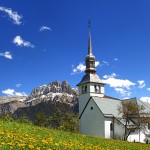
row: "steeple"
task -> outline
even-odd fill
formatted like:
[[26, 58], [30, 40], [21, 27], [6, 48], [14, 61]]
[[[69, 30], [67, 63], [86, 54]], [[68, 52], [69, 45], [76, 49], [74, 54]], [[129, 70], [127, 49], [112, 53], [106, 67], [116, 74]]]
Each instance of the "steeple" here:
[[92, 43], [91, 38], [90, 25], [90, 20], [89, 18], [88, 27], [88, 34], [89, 32], [88, 41], [88, 55], [93, 55], [92, 52]]
[[[89, 84], [91, 88], [92, 84], [95, 84], [95, 86], [99, 85], [102, 90], [101, 91], [102, 96], [104, 92], [105, 91], [101, 88], [104, 87], [104, 83], [103, 82], [96, 73], [95, 62], [95, 56], [93, 55], [92, 48], [92, 43], [91, 34], [90, 27], [91, 29], [90, 21], [89, 19], [88, 26], [88, 53], [85, 59], [86, 66], [85, 73], [86, 73], [83, 77], [79, 84], [77, 84], [77, 86], [81, 86], [87, 84]], [[80, 91], [82, 91], [81, 88]], [[93, 92], [94, 94], [94, 89]]]
[[89, 33], [88, 38], [88, 55], [87, 55], [85, 60], [86, 66], [85, 74], [86, 72], [87, 74], [90, 73], [95, 73], [96, 72], [95, 65], [95, 57], [92, 52], [92, 42], [91, 37], [90, 24], [90, 20], [89, 18], [88, 27], [88, 35]]

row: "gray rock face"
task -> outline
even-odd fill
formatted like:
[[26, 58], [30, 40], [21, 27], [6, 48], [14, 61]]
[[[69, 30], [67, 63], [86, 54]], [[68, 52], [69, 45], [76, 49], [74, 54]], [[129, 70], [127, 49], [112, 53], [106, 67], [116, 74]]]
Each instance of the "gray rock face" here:
[[15, 111], [19, 108], [24, 107], [26, 106], [24, 102], [23, 101], [27, 98], [24, 96], [0, 96], [0, 116], [6, 115], [7, 114], [11, 114], [15, 112], [13, 111]]
[[27, 97], [26, 101], [25, 101], [27, 105], [32, 106], [30, 105], [35, 105], [41, 102], [48, 101], [50, 100], [55, 102], [56, 101], [63, 102], [61, 103], [66, 103], [71, 105], [75, 105], [73, 104], [77, 103], [78, 99], [78, 91], [76, 89], [72, 89], [70, 85], [69, 85], [67, 81], [60, 82], [56, 80], [57, 81], [52, 82], [47, 85], [40, 86], [32, 90], [31, 95]]
[[77, 89], [74, 89], [69, 85], [67, 81], [59, 82], [60, 81], [56, 81], [52, 82], [47, 85], [40, 86], [32, 90], [31, 94], [28, 96], [27, 97], [23, 96], [19, 97], [20, 96], [0, 96], [0, 115], [4, 115], [10, 113], [12, 113], [18, 109], [18, 108], [27, 107], [33, 106], [38, 104], [42, 102], [52, 101], [53, 102], [58, 102], [67, 104], [72, 107], [76, 105], [78, 102], [78, 93]]
[[71, 88], [71, 87], [68, 83], [67, 81], [60, 82], [56, 80], [57, 81], [52, 82], [47, 85], [40, 86], [32, 90], [31, 95], [27, 98], [28, 100], [39, 97], [42, 95], [46, 95], [50, 93], [65, 93], [71, 95], [77, 96], [78, 94], [77, 90]]

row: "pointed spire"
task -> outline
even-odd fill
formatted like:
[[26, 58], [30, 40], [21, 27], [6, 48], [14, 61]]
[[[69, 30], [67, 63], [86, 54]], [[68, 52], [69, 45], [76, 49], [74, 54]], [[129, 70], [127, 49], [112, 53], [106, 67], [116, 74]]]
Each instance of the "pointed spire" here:
[[86, 68], [85, 73], [89, 74], [90, 73], [95, 73], [96, 72], [95, 65], [95, 57], [92, 52], [92, 44], [91, 39], [90, 24], [90, 18], [88, 24], [88, 31], [89, 29], [88, 33], [89, 31], [88, 42], [88, 55], [87, 55], [85, 60], [86, 66]]
[[90, 23], [90, 18], [88, 24], [88, 31], [89, 29], [88, 33], [89, 31], [88, 42], [88, 55], [93, 55], [92, 52], [92, 43], [91, 38], [90, 25], [91, 21]]

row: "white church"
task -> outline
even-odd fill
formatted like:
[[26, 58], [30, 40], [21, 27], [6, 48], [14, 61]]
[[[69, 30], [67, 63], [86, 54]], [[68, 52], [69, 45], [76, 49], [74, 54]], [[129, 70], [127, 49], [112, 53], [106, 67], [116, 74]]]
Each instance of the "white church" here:
[[[84, 134], [93, 136], [97, 136], [110, 139], [119, 139], [123, 140], [124, 139], [125, 127], [125, 122], [122, 118], [122, 114], [120, 113], [119, 112], [118, 107], [124, 102], [131, 102], [131, 101], [139, 105], [142, 105], [144, 108], [145, 113], [146, 113], [150, 114], [150, 104], [141, 102], [139, 99], [135, 98], [121, 100], [108, 96], [105, 95], [105, 84], [99, 77], [96, 73], [95, 62], [95, 57], [92, 52], [92, 46], [90, 28], [90, 24], [89, 22], [89, 27], [88, 48], [88, 54], [85, 59], [86, 67], [85, 74], [80, 82], [77, 86], [78, 86], [79, 94], [79, 130], [81, 134]], [[150, 121], [149, 121], [146, 126], [147, 127], [142, 130], [136, 130], [134, 131], [129, 135], [127, 140], [131, 142], [140, 142], [145, 143], [150, 140], [147, 135], [150, 135]], [[134, 125], [134, 121], [131, 121], [132, 125]]]

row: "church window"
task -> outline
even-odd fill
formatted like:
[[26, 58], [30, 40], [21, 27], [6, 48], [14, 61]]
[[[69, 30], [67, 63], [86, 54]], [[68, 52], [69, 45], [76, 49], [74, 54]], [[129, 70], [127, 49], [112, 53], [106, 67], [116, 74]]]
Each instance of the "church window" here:
[[83, 94], [87, 92], [87, 86], [82, 86], [82, 92]]
[[93, 107], [91, 107], [91, 110], [93, 110]]
[[148, 123], [148, 129], [150, 129], [150, 123]]
[[95, 91], [95, 93], [100, 93], [100, 86], [98, 85], [94, 85]]
[[113, 123], [110, 123], [110, 131], [113, 131]]
[[90, 68], [95, 68], [95, 62], [93, 60], [90, 64]]

